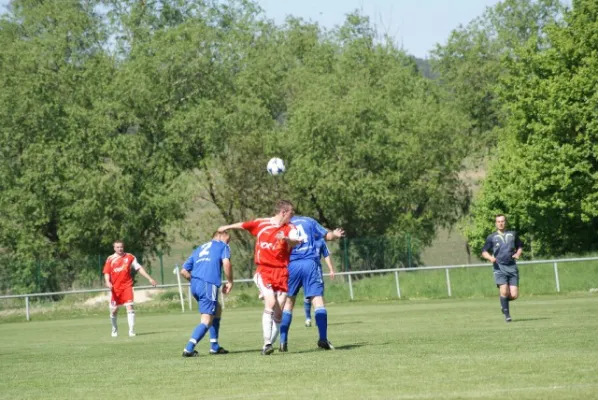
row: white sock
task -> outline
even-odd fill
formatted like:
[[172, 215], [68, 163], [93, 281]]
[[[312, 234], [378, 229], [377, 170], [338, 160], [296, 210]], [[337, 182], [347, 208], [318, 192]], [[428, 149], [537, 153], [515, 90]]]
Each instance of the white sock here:
[[110, 318], [112, 326], [112, 329], [116, 331], [118, 329], [117, 324], [117, 315], [114, 315], [110, 314]]
[[272, 330], [271, 343], [272, 344], [274, 344], [279, 336], [280, 322], [278, 322], [274, 321]]
[[273, 329], [273, 311], [268, 309], [265, 309], [263, 314], [262, 321], [263, 330], [264, 344], [271, 344], [271, 340]]
[[135, 312], [133, 309], [132, 311], [128, 311], [127, 316], [128, 323], [129, 327], [129, 331], [134, 331], [135, 321]]

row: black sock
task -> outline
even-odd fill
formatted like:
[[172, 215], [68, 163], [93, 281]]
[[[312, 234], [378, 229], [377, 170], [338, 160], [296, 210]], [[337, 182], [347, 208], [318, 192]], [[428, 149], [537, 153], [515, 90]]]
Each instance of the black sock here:
[[500, 296], [500, 301], [503, 312], [509, 313], [509, 302], [508, 297], [506, 297]]

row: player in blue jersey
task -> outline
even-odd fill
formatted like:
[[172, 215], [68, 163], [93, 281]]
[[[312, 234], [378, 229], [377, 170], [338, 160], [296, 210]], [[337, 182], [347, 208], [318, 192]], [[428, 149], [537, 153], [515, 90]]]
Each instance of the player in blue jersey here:
[[[333, 265], [331, 260], [329, 251], [325, 240], [318, 240], [316, 245], [321, 258], [324, 258], [329, 271], [329, 278], [334, 279], [335, 274]], [[305, 327], [311, 327], [311, 313], [312, 299], [309, 297], [304, 297], [304, 310], [306, 318], [305, 323]], [[317, 261], [319, 262], [320, 274], [322, 273], [321, 264], [320, 260]]]
[[521, 255], [523, 245], [516, 232], [506, 230], [506, 217], [502, 213], [495, 216], [495, 223], [497, 231], [488, 236], [482, 252], [482, 257], [493, 263], [493, 272], [496, 284], [499, 289], [501, 308], [506, 322], [511, 322], [509, 306], [509, 302], [518, 299], [519, 273], [516, 261]]
[[230, 258], [230, 249], [228, 245], [230, 238], [229, 232], [216, 232], [211, 241], [203, 244], [195, 249], [190, 257], [184, 263], [181, 275], [191, 282], [192, 293], [198, 304], [198, 308], [201, 315], [201, 322], [194, 330], [183, 352], [183, 357], [195, 357], [199, 354], [194, 348], [209, 330], [211, 346], [210, 354], [225, 354], [229, 352], [218, 345], [218, 338], [222, 308], [218, 300], [218, 294], [221, 283], [221, 269], [223, 269], [227, 282], [222, 290], [225, 295], [231, 292], [233, 285], [233, 273]]
[[327, 336], [327, 311], [324, 304], [324, 283], [322, 277], [320, 263], [320, 253], [317, 244], [320, 239], [333, 240], [344, 236], [344, 231], [339, 228], [333, 231], [329, 231], [312, 218], [301, 216], [294, 216], [291, 221], [298, 231], [301, 244], [293, 248], [291, 252], [289, 267], [288, 296], [284, 307], [280, 329], [280, 351], [284, 352], [288, 351], [288, 333], [292, 320], [292, 312], [298, 292], [303, 286], [305, 297], [311, 298], [315, 311], [315, 318], [319, 333], [318, 347], [328, 350], [334, 349]]

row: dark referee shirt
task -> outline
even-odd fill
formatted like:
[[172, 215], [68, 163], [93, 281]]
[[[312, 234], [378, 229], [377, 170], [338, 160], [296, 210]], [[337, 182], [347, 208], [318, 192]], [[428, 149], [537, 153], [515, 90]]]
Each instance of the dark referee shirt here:
[[516, 260], [512, 257], [518, 249], [523, 247], [523, 244], [519, 238], [515, 231], [505, 231], [503, 235], [497, 231], [487, 237], [483, 250], [492, 254], [496, 259], [496, 263], [503, 265], [516, 265]]

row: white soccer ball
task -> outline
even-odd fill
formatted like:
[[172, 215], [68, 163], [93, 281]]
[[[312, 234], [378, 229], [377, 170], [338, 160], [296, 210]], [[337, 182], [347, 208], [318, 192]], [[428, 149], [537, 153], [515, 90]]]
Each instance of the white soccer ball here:
[[285, 172], [285, 166], [283, 160], [279, 158], [273, 158], [271, 159], [270, 159], [267, 165], [267, 170], [269, 174], [275, 176], [281, 174]]

